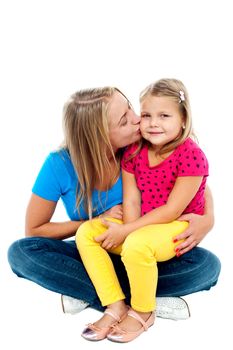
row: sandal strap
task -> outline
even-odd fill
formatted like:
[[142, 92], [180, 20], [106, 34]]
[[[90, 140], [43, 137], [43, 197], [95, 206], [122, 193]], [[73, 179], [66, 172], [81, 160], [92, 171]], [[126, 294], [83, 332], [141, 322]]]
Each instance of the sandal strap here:
[[120, 319], [119, 315], [116, 314], [112, 309], [108, 308], [107, 308], [104, 313], [104, 314], [108, 314], [109, 315], [118, 322], [122, 321], [121, 320], [121, 317]]
[[128, 313], [128, 316], [130, 316], [135, 319], [141, 323], [145, 331], [149, 330], [148, 329], [148, 327], [146, 323], [139, 315], [139, 314], [132, 309], [130, 309]]

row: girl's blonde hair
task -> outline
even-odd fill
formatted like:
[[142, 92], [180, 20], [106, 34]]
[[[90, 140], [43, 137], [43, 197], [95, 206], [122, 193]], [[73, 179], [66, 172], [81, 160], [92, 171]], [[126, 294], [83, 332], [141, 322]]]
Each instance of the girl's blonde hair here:
[[[76, 191], [76, 206], [79, 213], [80, 204], [83, 200], [85, 210], [91, 220], [93, 209], [92, 198], [92, 193], [98, 183], [99, 188], [105, 185], [106, 174], [112, 174], [106, 189], [107, 190], [114, 184], [119, 174], [120, 164], [120, 160], [117, 154], [115, 156], [109, 137], [108, 105], [115, 91], [122, 92], [115, 87], [104, 87], [82, 90], [77, 92], [72, 95], [65, 105], [63, 111], [64, 146], [68, 151], [78, 178], [78, 185]], [[116, 165], [114, 174], [113, 175], [110, 160], [112, 158]]]
[[[164, 97], [169, 97], [174, 100], [178, 104], [180, 112], [183, 118], [184, 127], [181, 132], [176, 139], [168, 143], [159, 149], [158, 154], [161, 155], [171, 151], [174, 149], [190, 136], [196, 138], [192, 129], [192, 122], [191, 111], [187, 89], [181, 81], [176, 79], [161, 79], [153, 83], [148, 86], [141, 92], [140, 97], [140, 102], [142, 102], [146, 97], [151, 96]], [[141, 149], [143, 142], [145, 143], [143, 139], [139, 147]]]

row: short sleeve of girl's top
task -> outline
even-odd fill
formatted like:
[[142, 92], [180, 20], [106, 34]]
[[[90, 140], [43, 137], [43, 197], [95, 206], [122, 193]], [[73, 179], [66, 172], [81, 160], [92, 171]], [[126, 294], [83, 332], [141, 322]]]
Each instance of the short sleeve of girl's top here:
[[121, 163], [122, 170], [123, 169], [128, 172], [134, 174], [135, 170], [135, 157], [134, 157], [129, 160], [128, 160], [131, 156], [136, 150], [138, 146], [136, 145], [138, 144], [135, 144], [128, 146], [124, 152], [123, 155]]
[[177, 163], [178, 161], [177, 168], [177, 176], [208, 176], [209, 174], [209, 170], [208, 161], [204, 153], [200, 148], [194, 141], [189, 138], [186, 141], [177, 148]]

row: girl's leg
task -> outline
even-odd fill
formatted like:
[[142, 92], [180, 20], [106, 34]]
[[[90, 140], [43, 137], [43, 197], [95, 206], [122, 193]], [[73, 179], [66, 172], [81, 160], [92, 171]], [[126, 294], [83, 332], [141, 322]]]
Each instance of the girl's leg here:
[[[111, 259], [107, 251], [101, 247], [100, 243], [96, 242], [95, 238], [106, 231], [106, 228], [98, 218], [94, 220], [88, 221], [81, 225], [76, 234], [76, 243], [86, 269], [91, 279], [103, 306], [108, 306], [103, 316], [93, 324], [89, 324], [82, 332], [83, 337], [89, 340], [100, 340], [105, 338], [110, 330], [112, 325], [121, 320], [121, 318], [127, 313], [127, 308], [124, 302], [125, 296], [123, 293], [112, 263]], [[119, 254], [121, 251], [121, 247], [117, 247], [116, 249], [111, 251]]]
[[[126, 298], [122, 290], [119, 282], [111, 259], [108, 252], [103, 248], [101, 247], [100, 243], [96, 242], [94, 238], [105, 232], [106, 228], [99, 219], [95, 219], [86, 222], [80, 226], [77, 231], [76, 238], [76, 244], [85, 267], [90, 278], [94, 286], [103, 306], [109, 305]], [[111, 251], [120, 254], [121, 250], [121, 245], [114, 250]]]
[[150, 326], [154, 323], [155, 298], [158, 276], [157, 265], [157, 261], [164, 261], [170, 259], [175, 256], [175, 246], [181, 242], [173, 244], [173, 237], [185, 230], [189, 226], [187, 222], [175, 221], [169, 224], [153, 225], [149, 225], [131, 233], [126, 239], [122, 246], [122, 259], [126, 268], [130, 284], [131, 294], [131, 305], [133, 310], [129, 312], [127, 317], [114, 328], [108, 336], [109, 339], [120, 342], [125, 342], [134, 339]]
[[126, 269], [130, 283], [131, 295], [131, 305], [134, 310], [141, 312], [150, 312], [155, 309], [155, 299], [158, 277], [157, 262], [169, 260], [175, 256], [175, 246], [181, 242], [173, 243], [173, 237], [187, 229], [188, 223], [186, 222], [175, 221], [167, 224], [149, 225], [138, 230], [130, 234], [125, 241], [122, 248], [122, 259], [126, 268]]

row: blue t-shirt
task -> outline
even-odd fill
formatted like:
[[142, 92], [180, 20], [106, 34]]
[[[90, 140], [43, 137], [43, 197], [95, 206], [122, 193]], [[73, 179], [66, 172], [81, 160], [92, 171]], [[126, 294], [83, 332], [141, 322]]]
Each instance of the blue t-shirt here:
[[[57, 202], [61, 198], [69, 218], [72, 220], [88, 219], [88, 216], [84, 209], [83, 202], [80, 206], [80, 216], [76, 208], [76, 192], [78, 184], [78, 179], [71, 161], [68, 151], [62, 148], [61, 150], [50, 153], [46, 159], [38, 175], [32, 190], [33, 193], [45, 199]], [[93, 216], [99, 215], [105, 211], [118, 204], [122, 203], [122, 177], [120, 176], [114, 185], [107, 191], [102, 191], [94, 190], [92, 196]]]

